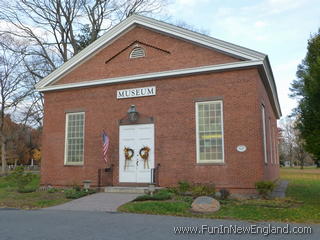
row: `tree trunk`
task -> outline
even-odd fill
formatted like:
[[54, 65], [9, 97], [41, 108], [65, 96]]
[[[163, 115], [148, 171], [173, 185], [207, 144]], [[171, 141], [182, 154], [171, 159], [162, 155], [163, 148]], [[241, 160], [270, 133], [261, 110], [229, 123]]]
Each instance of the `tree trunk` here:
[[1, 157], [2, 163], [1, 172], [2, 174], [6, 174], [7, 167], [6, 160], [6, 145], [4, 141], [1, 141]]
[[320, 159], [318, 159], [315, 161], [317, 168], [320, 168]]
[[293, 152], [291, 146], [289, 151], [290, 159], [290, 167], [293, 167], [294, 166], [293, 161]]

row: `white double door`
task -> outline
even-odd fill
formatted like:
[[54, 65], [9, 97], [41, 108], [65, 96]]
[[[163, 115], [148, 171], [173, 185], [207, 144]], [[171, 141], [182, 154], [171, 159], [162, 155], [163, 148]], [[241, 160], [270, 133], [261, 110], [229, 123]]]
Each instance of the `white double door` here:
[[[120, 126], [119, 133], [119, 182], [126, 182], [147, 183], [151, 183], [151, 171], [154, 166], [154, 124], [138, 124], [136, 125], [124, 125]], [[147, 159], [143, 159], [141, 156], [146, 151], [142, 151], [140, 156], [140, 150], [145, 147], [149, 147], [149, 155]], [[125, 148], [130, 149], [128, 152], [129, 156], [133, 155], [130, 160], [126, 159], [125, 152]]]

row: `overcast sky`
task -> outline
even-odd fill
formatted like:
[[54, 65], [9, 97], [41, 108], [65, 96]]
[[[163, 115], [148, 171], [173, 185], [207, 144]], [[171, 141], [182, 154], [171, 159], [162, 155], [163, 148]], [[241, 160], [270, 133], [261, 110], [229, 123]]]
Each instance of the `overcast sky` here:
[[168, 15], [174, 16], [175, 19], [183, 21], [200, 29], [206, 30], [213, 37], [227, 41], [265, 53], [269, 55], [275, 78], [283, 116], [290, 114], [292, 108], [296, 107], [296, 102], [288, 97], [290, 84], [295, 77], [297, 66], [305, 56], [307, 43], [311, 33], [316, 33], [320, 25], [320, 0], [176, 0], [169, 8]]

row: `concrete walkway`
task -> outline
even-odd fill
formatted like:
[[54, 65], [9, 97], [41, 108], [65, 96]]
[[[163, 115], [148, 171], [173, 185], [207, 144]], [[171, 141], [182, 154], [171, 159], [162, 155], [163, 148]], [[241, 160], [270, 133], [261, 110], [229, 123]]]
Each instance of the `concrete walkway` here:
[[106, 212], [116, 212], [118, 207], [122, 205], [127, 202], [131, 201], [141, 194], [114, 193], [97, 193], [88, 196], [71, 201], [67, 203], [47, 208], [44, 209], [49, 210], [62, 210], [81, 211], [85, 211]]
[[286, 194], [285, 195], [288, 184], [288, 181], [284, 180], [279, 180], [277, 183], [276, 187], [275, 188], [271, 194], [271, 197], [274, 198], [285, 198]]

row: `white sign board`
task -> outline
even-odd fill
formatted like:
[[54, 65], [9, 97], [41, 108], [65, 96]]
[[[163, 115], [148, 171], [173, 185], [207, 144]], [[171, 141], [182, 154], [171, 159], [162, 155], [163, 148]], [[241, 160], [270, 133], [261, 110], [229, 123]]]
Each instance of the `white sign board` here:
[[248, 148], [244, 145], [238, 145], [237, 147], [237, 151], [240, 152], [245, 152], [247, 149]]
[[117, 99], [131, 98], [138, 97], [151, 96], [156, 95], [156, 87], [154, 86], [148, 86], [150, 87], [139, 88], [127, 89], [117, 90]]

